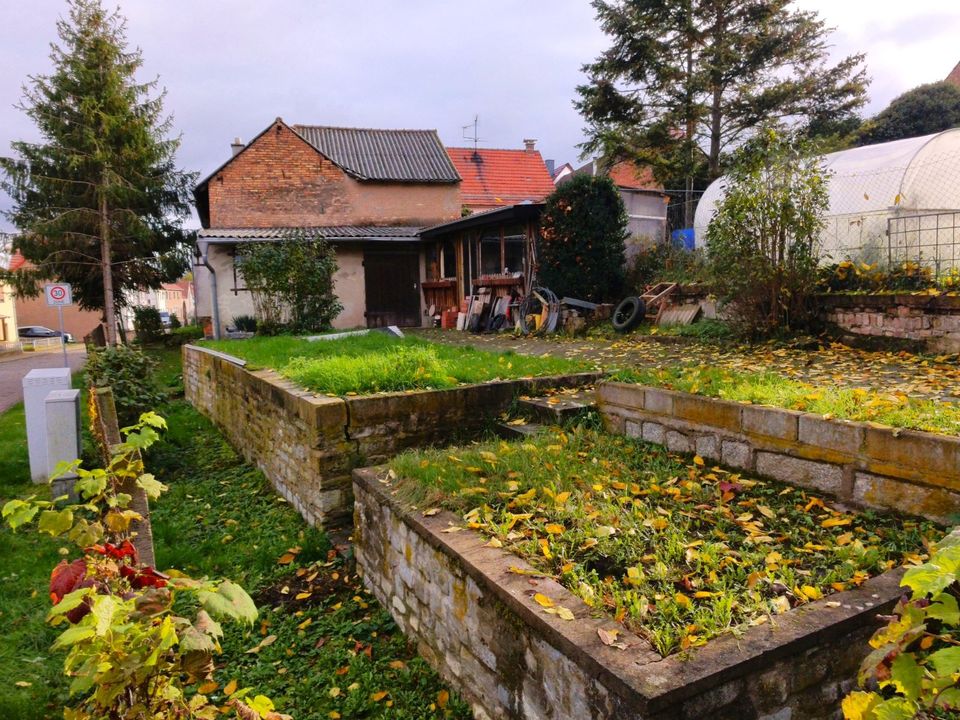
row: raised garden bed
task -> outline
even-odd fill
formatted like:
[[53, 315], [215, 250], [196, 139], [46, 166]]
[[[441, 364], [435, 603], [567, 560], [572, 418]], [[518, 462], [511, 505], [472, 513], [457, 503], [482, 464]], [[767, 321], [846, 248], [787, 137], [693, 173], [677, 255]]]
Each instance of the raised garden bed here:
[[357, 558], [367, 584], [441, 673], [458, 682], [464, 696], [492, 717], [671, 718], [791, 716], [810, 718], [833, 716], [839, 696], [866, 651], [876, 612], [898, 596], [899, 563], [920, 560], [924, 536], [938, 532], [930, 523], [848, 512], [805, 490], [711, 468], [697, 458], [683, 461], [651, 446], [589, 430], [557, 431], [530, 441], [402, 455], [387, 468], [355, 470]]
[[[362, 395], [352, 391], [339, 397], [316, 393], [273, 370], [244, 367], [213, 348], [185, 345], [183, 351], [184, 384], [187, 400], [214, 421], [247, 460], [259, 466], [277, 490], [313, 525], [339, 524], [352, 514], [350, 470], [355, 467], [383, 461], [409, 447], [445, 443], [481, 432], [519, 396], [540, 394], [545, 388], [578, 386], [596, 381], [598, 373], [560, 374], [484, 382], [430, 390], [410, 390]], [[532, 368], [536, 359], [447, 348], [439, 357], [466, 359], [457, 371], [462, 378], [478, 378], [481, 360], [498, 368], [485, 370], [489, 378], [504, 377], [516, 367]], [[259, 344], [247, 339], [216, 346], [246, 354], [254, 368], [267, 359], [254, 353]], [[286, 338], [298, 349], [302, 342], [322, 354], [339, 341], [319, 341], [313, 344]], [[346, 368], [363, 367], [369, 358], [359, 352], [345, 361]], [[543, 373], [579, 365], [554, 361], [539, 366]]]

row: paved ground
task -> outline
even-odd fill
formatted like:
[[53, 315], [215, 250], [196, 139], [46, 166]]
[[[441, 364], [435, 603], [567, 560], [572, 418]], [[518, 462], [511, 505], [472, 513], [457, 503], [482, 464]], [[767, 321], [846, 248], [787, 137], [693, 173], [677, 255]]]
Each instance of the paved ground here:
[[[8, 357], [0, 357], [0, 413], [23, 400], [22, 387], [22, 379], [31, 369], [46, 368], [55, 368], [63, 366], [63, 355], [61, 351], [44, 351], [19, 354]], [[85, 348], [81, 345], [75, 345], [68, 348], [68, 362], [71, 369], [75, 372], [81, 367], [86, 358]]]
[[424, 330], [416, 333], [436, 341], [537, 355], [545, 354], [593, 361], [604, 368], [643, 367], [647, 368], [681, 364], [704, 365], [751, 371], [774, 371], [788, 377], [819, 384], [861, 387], [884, 392], [902, 391], [910, 396], [960, 401], [960, 364], [957, 356], [934, 358], [903, 353], [862, 351], [837, 344], [810, 348], [788, 347], [772, 343], [750, 346], [739, 345], [728, 341], [717, 345], [670, 338], [681, 342], [666, 343], [643, 335], [606, 338], [572, 339], [562, 337], [540, 338], [518, 338], [508, 334], [480, 335], [454, 331]]

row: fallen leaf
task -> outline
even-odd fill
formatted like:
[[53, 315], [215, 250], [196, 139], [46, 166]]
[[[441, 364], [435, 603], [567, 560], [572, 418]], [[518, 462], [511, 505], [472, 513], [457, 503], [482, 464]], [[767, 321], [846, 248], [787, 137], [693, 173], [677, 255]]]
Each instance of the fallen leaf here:
[[553, 607], [554, 603], [552, 599], [541, 593], [536, 593], [532, 598], [540, 605], [546, 608]]

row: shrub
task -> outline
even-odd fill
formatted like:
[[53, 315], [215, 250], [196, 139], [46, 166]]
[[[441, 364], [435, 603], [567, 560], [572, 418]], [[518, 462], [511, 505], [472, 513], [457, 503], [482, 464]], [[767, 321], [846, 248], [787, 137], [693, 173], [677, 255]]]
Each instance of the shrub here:
[[860, 686], [872, 690], [851, 692], [841, 703], [846, 720], [893, 720], [913, 718], [953, 718], [960, 709], [960, 648], [956, 639], [960, 624], [958, 601], [960, 597], [960, 531], [955, 529], [937, 545], [927, 563], [909, 568], [900, 583], [911, 592], [896, 605], [888, 624], [876, 632], [870, 640], [872, 651], [862, 663], [858, 678]]
[[153, 307], [142, 306], [133, 308], [134, 316], [134, 327], [137, 337], [141, 343], [152, 343], [160, 341], [165, 333], [163, 325], [159, 311]]
[[174, 314], [172, 311], [170, 314], [170, 329], [174, 330], [182, 327], [182, 324], [175, 312]]
[[255, 317], [250, 315], [239, 315], [234, 317], [232, 321], [235, 328], [240, 331], [245, 332], [255, 332], [257, 329], [257, 321]]
[[819, 237], [829, 200], [826, 183], [827, 175], [822, 162], [808, 142], [767, 128], [736, 152], [729, 172], [726, 192], [707, 230], [707, 248], [713, 288], [721, 302], [732, 311], [732, 319], [742, 334], [755, 337], [769, 335], [781, 329], [795, 330], [803, 327], [812, 317], [809, 299], [816, 283]]
[[[861, 262], [844, 261], [820, 268], [818, 284], [821, 290], [841, 292], [919, 291], [936, 287], [937, 283], [930, 268], [908, 261], [884, 270], [876, 264], [869, 264]], [[955, 275], [952, 271], [944, 275], [942, 282], [945, 288], [949, 288], [956, 284]]]
[[701, 250], [690, 250], [668, 243], [661, 243], [643, 249], [636, 255], [630, 265], [627, 277], [627, 287], [632, 291], [638, 292], [648, 285], [660, 282], [697, 283], [710, 281], [705, 256]]
[[169, 347], [177, 347], [204, 338], [204, 333], [203, 328], [198, 325], [187, 325], [173, 329], [164, 338], [165, 344]]
[[624, 283], [625, 249], [627, 217], [623, 202], [614, 184], [609, 178], [580, 175], [566, 182], [547, 198], [542, 216], [538, 252], [539, 283], [549, 288], [559, 296], [570, 296], [597, 302], [619, 300]]
[[296, 232], [276, 242], [247, 243], [239, 248], [237, 256], [237, 264], [253, 296], [258, 322], [269, 328], [286, 325], [290, 331], [297, 333], [327, 330], [342, 308], [334, 292], [333, 277], [337, 269], [336, 254], [332, 247], [322, 239], [308, 233]]
[[135, 423], [139, 415], [163, 400], [163, 395], [158, 388], [153, 377], [153, 371], [157, 363], [140, 349], [123, 345], [100, 348], [91, 348], [88, 353], [85, 371], [89, 382], [95, 387], [112, 387], [116, 404], [118, 417], [121, 425], [129, 425]]

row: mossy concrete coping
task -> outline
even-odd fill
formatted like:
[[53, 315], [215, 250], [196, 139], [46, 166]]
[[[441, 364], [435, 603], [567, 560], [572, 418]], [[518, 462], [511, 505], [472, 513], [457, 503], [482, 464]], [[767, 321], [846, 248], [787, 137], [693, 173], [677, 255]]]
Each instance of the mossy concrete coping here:
[[825, 293], [816, 295], [816, 302], [822, 309], [855, 308], [868, 308], [882, 310], [893, 307], [908, 307], [943, 313], [960, 313], [960, 296], [938, 295], [920, 295], [901, 293], [874, 294], [836, 293]]
[[[771, 717], [791, 706], [793, 712], [823, 685], [850, 681], [861, 658], [870, 650], [864, 641], [878, 625], [876, 614], [889, 611], [900, 595], [901, 568], [867, 580], [861, 587], [806, 604], [735, 635], [727, 633], [688, 653], [661, 658], [648, 641], [592, 609], [556, 581], [544, 577], [522, 559], [506, 551], [488, 546], [484, 537], [471, 530], [448, 532], [451, 525], [463, 525], [459, 517], [445, 511], [429, 517], [399, 501], [384, 467], [353, 470], [354, 494], [357, 499], [354, 536], [359, 568], [367, 584], [392, 611], [403, 629], [413, 628], [417, 641], [442, 648], [434, 663], [442, 673], [450, 674], [441, 654], [458, 634], [476, 646], [480, 657], [493, 653], [497, 657], [484, 661], [508, 688], [518, 686], [518, 679], [507, 675], [525, 672], [530, 663], [518, 662], [516, 653], [497, 655], [498, 640], [507, 627], [458, 628], [466, 612], [434, 612], [432, 617], [409, 617], [414, 612], [429, 613], [430, 608], [412, 597], [388, 597], [395, 587], [408, 588], [393, 577], [410, 571], [402, 565], [425, 566], [406, 533], [413, 533], [448, 559], [446, 574], [466, 574], [479, 587], [479, 597], [458, 601], [501, 606], [490, 618], [506, 618], [530, 649], [543, 640], [574, 665], [588, 688], [597, 684], [604, 690], [588, 701], [597, 705], [589, 717], [685, 720], [704, 717]], [[519, 712], [500, 697], [476, 697], [482, 690], [463, 674], [460, 689], [471, 702], [481, 705], [490, 717], [540, 717], [534, 708]], [[572, 611], [576, 620], [568, 622], [547, 613], [532, 598], [539, 592]], [[606, 645], [600, 640], [599, 630], [616, 631], [625, 650]], [[830, 715], [837, 695], [819, 707], [815, 717]], [[441, 589], [451, 587], [450, 578], [427, 578]], [[424, 593], [420, 577], [408, 587]], [[399, 533], [389, 529], [398, 520], [406, 529]], [[781, 684], [780, 690], [770, 690], [769, 684]]]
[[669, 430], [686, 435], [686, 446], [724, 464], [735, 457], [733, 465], [791, 483], [812, 486], [857, 505], [889, 509], [946, 521], [951, 514], [960, 511], [960, 437], [854, 422], [773, 407], [746, 404], [666, 389], [619, 382], [602, 382], [597, 387], [598, 406], [611, 430], [633, 434], [655, 442]]

